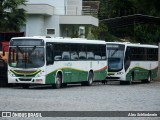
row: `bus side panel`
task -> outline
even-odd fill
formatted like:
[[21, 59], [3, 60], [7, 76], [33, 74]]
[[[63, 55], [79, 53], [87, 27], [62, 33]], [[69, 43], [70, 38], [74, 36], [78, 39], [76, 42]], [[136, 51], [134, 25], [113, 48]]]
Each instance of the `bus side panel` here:
[[151, 62], [131, 62], [131, 64], [129, 68], [126, 73], [126, 79], [127, 81], [131, 80], [131, 75], [134, 79], [135, 80], [139, 80], [148, 79], [149, 72], [151, 71], [151, 78], [156, 78], [157, 74], [158, 68], [156, 64], [157, 63]]
[[[65, 67], [63, 68], [59, 68], [60, 72], [61, 70], [63, 74], [62, 77], [63, 83], [77, 82], [82, 81], [87, 81], [88, 71], [85, 71], [76, 69], [69, 67]], [[54, 70], [56, 71], [53, 71], [46, 75], [46, 84], [54, 84], [55, 82], [55, 80], [56, 74], [58, 70]]]
[[131, 78], [132, 76], [134, 80], [141, 80], [149, 78], [148, 77], [149, 70], [139, 67], [135, 67], [131, 69], [126, 75], [126, 79], [127, 81], [131, 80]]
[[97, 80], [105, 80], [105, 79], [107, 75], [107, 67], [105, 67], [99, 70], [94, 71], [94, 79]]
[[63, 67], [65, 68], [61, 68], [63, 72], [63, 76], [62, 77], [63, 83], [71, 82], [72, 76], [72, 69], [69, 67]]
[[78, 78], [78, 81], [87, 81], [88, 73], [88, 71], [82, 71], [80, 72], [79, 73], [77, 80]]
[[[80, 74], [82, 73], [78, 70], [74, 69], [72, 69], [72, 77], [71, 81], [74, 82], [79, 81], [79, 74]], [[82, 80], [84, 80], [83, 78]]]
[[126, 81], [130, 81], [131, 79], [131, 73], [135, 70], [133, 69], [129, 70], [126, 72]]
[[134, 80], [140, 80], [147, 79], [149, 71], [149, 70], [139, 67], [135, 67], [134, 72]]
[[138, 61], [132, 61], [129, 68], [128, 69], [126, 73], [126, 81], [130, 81], [132, 77], [135, 81], [136, 80], [147, 79], [148, 72], [147, 68], [148, 70], [149, 66], [145, 65], [145, 63]]
[[60, 68], [57, 70], [53, 71], [50, 73], [46, 75], [46, 84], [55, 84], [55, 78], [57, 74], [58, 71], [62, 72], [62, 77], [63, 83], [71, 82], [72, 74], [71, 70], [72, 71], [70, 68]]
[[151, 78], [154, 79], [158, 76], [158, 67], [156, 67], [156, 68], [151, 70]]
[[88, 69], [88, 62], [86, 61], [80, 60], [82, 61], [73, 61], [71, 62], [72, 66], [70, 67], [72, 67], [71, 71], [72, 69], [71, 73], [72, 71], [72, 78], [71, 82], [78, 82], [87, 81], [88, 71], [89, 67]]
[[55, 82], [56, 71], [54, 71], [46, 75], [46, 82], [44, 83], [49, 84], [54, 84]]

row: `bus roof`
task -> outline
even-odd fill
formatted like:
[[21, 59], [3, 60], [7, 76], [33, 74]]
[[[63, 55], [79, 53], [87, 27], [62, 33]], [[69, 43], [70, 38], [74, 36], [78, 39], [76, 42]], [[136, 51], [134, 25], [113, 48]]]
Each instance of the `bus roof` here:
[[123, 42], [106, 42], [106, 44], [121, 44], [126, 46], [139, 47], [146, 47], [157, 48], [159, 47], [155, 45], [143, 44], [137, 43]]
[[45, 43], [46, 42], [50, 42], [63, 43], [78, 43], [93, 44], [106, 44], [106, 42], [101, 40], [91, 40], [80, 38], [65, 38], [59, 37], [49, 38], [43, 37], [39, 37], [35, 36], [37, 37], [16, 37], [12, 38], [13, 40], [16, 39], [43, 39]]

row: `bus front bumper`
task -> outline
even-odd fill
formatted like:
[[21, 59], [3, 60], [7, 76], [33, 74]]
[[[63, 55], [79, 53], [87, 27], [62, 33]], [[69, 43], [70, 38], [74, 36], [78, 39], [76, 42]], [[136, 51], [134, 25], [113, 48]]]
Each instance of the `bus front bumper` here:
[[106, 80], [115, 81], [125, 81], [126, 78], [123, 72], [109, 72], [106, 78]]
[[45, 84], [45, 76], [30, 78], [32, 77], [18, 77], [8, 76], [8, 83], [16, 83], [14, 84], [18, 83], [19, 85], [19, 83], [24, 84]]

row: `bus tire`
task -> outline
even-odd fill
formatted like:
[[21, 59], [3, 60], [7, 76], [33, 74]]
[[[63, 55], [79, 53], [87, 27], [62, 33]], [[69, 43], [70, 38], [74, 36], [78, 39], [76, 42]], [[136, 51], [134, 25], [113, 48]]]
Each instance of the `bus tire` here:
[[59, 89], [61, 87], [62, 83], [62, 75], [58, 73], [56, 77], [56, 80], [54, 86], [55, 89]]
[[146, 80], [142, 80], [143, 83], [150, 83], [151, 81], [151, 72], [148, 73], [148, 78]]
[[134, 80], [134, 73], [131, 74], [131, 79], [127, 81], [120, 81], [120, 84], [123, 85], [131, 85]]
[[87, 86], [91, 86], [93, 83], [93, 72], [90, 71], [88, 77]]
[[125, 82], [127, 81], [120, 81], [120, 85], [125, 85]]
[[134, 80], [134, 73], [132, 73], [131, 78], [128, 82], [127, 80], [127, 84], [130, 85], [131, 85]]
[[28, 89], [30, 85], [28, 84], [23, 84], [22, 87], [24, 89]]
[[63, 87], [67, 87], [67, 83], [62, 83], [61, 87], [62, 86]]
[[148, 76], [147, 83], [150, 83], [152, 79], [151, 76], [151, 72], [149, 72]]
[[105, 85], [106, 85], [108, 81], [106, 80], [102, 80], [102, 84]]

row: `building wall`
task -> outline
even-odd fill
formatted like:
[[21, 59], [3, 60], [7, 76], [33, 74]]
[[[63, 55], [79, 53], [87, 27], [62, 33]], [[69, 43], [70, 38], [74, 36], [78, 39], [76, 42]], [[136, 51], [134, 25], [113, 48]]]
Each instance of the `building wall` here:
[[44, 16], [42, 15], [29, 15], [27, 16], [26, 29], [26, 36], [34, 36], [45, 35], [44, 32]]
[[53, 15], [55, 16], [46, 16], [45, 19], [45, 24], [44, 25], [45, 29], [44, 27], [45, 31], [45, 36], [46, 34], [46, 30], [49, 29], [55, 29], [55, 33], [54, 37], [59, 37], [60, 35], [60, 27], [59, 20], [59, 16]]
[[65, 12], [64, 11], [65, 0], [28, 0], [28, 3], [31, 4], [48, 4], [55, 7], [55, 9], [54, 14], [59, 15], [64, 15]]
[[[28, 15], [26, 24], [22, 29], [24, 33], [26, 28], [26, 36], [46, 36], [47, 34], [47, 29], [53, 29], [55, 30], [55, 34], [51, 34], [51, 36], [57, 37], [61, 36], [66, 37], [76, 37], [78, 32], [79, 34], [80, 26], [84, 28], [85, 25], [91, 25], [98, 26], [98, 19], [91, 16], [83, 16], [82, 13], [82, 0], [28, 0], [27, 5], [28, 3], [28, 7], [26, 7], [26, 10]], [[47, 9], [49, 10], [47, 12], [46, 8]]]
[[48, 4], [54, 6], [55, 8], [54, 14], [57, 15], [81, 15], [82, 13], [82, 0], [28, 0], [28, 2], [26, 3], [31, 4]]
[[69, 15], [82, 15], [82, 0], [66, 0], [66, 14]]

